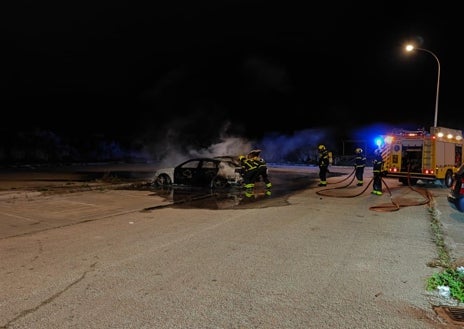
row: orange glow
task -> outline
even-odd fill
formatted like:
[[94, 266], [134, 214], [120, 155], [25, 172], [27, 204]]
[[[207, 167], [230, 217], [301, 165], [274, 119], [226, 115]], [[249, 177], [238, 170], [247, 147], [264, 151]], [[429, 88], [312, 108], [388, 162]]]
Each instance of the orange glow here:
[[386, 136], [384, 139], [384, 140], [386, 144], [390, 144], [394, 141], [394, 137], [392, 136]]

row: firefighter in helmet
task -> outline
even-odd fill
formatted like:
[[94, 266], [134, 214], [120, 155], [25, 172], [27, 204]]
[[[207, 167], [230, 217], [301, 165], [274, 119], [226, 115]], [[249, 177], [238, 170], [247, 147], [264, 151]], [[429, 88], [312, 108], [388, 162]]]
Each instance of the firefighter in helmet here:
[[266, 162], [261, 156], [261, 150], [257, 149], [250, 151], [247, 156], [248, 158], [252, 160], [257, 167], [256, 171], [254, 171], [254, 181], [257, 182], [262, 180], [265, 185], [265, 195], [270, 196], [271, 194], [271, 190], [272, 184], [269, 178], [268, 174], [268, 170]]
[[239, 159], [242, 169], [242, 173], [245, 191], [245, 196], [249, 198], [253, 196], [254, 194], [254, 188], [256, 180], [256, 177], [258, 166], [253, 160], [252, 158], [243, 155], [239, 155]]
[[327, 177], [329, 162], [330, 164], [329, 157], [329, 153], [325, 145], [321, 144], [318, 147], [318, 157], [319, 175], [320, 181], [318, 185], [319, 186], [326, 186], [327, 184]]
[[359, 147], [355, 149], [355, 174], [357, 181], [357, 186], [362, 186], [363, 184], [363, 178], [364, 170], [366, 163], [366, 158], [364, 154], [363, 149]]
[[381, 195], [382, 195], [382, 174], [381, 170], [382, 170], [383, 159], [381, 154], [381, 150], [379, 148], [375, 150], [375, 156], [373, 162], [373, 189], [372, 194]]

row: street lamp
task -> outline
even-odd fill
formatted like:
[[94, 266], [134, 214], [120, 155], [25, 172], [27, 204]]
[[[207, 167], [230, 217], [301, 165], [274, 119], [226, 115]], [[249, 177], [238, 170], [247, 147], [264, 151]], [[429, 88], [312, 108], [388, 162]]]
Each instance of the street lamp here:
[[407, 45], [406, 47], [406, 51], [410, 52], [414, 50], [420, 50], [428, 53], [432, 55], [435, 59], [437, 63], [438, 67], [437, 85], [436, 90], [435, 110], [434, 123], [434, 127], [437, 127], [438, 106], [439, 97], [440, 71], [441, 70], [440, 66], [440, 62], [438, 58], [432, 51], [422, 48], [415, 47], [412, 45]]

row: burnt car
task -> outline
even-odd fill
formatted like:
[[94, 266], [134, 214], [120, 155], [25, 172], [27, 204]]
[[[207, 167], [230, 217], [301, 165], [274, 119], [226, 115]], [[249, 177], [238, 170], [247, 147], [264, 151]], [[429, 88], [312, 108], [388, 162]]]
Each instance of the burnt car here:
[[451, 207], [461, 212], [464, 212], [464, 164], [462, 164], [457, 171], [453, 176], [453, 180], [450, 191], [447, 197], [447, 199]]
[[202, 157], [189, 159], [174, 167], [159, 169], [155, 171], [153, 179], [153, 184], [157, 186], [190, 186], [197, 187], [224, 188], [234, 186], [241, 186], [242, 182], [241, 167], [232, 156], [219, 157]]

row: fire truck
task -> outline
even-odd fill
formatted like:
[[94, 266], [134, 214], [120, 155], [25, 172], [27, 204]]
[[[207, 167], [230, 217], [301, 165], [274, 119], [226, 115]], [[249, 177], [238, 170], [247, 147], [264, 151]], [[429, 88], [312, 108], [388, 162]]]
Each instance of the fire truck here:
[[439, 127], [431, 127], [429, 133], [423, 129], [415, 131], [400, 130], [396, 130], [384, 136], [382, 145], [379, 146], [381, 150], [383, 161], [383, 173], [385, 177], [398, 178], [400, 182], [406, 185], [414, 185], [419, 180], [433, 182], [438, 182], [447, 187], [451, 187], [453, 180], [453, 175], [458, 169], [462, 162], [462, 151], [464, 142], [461, 130]]

